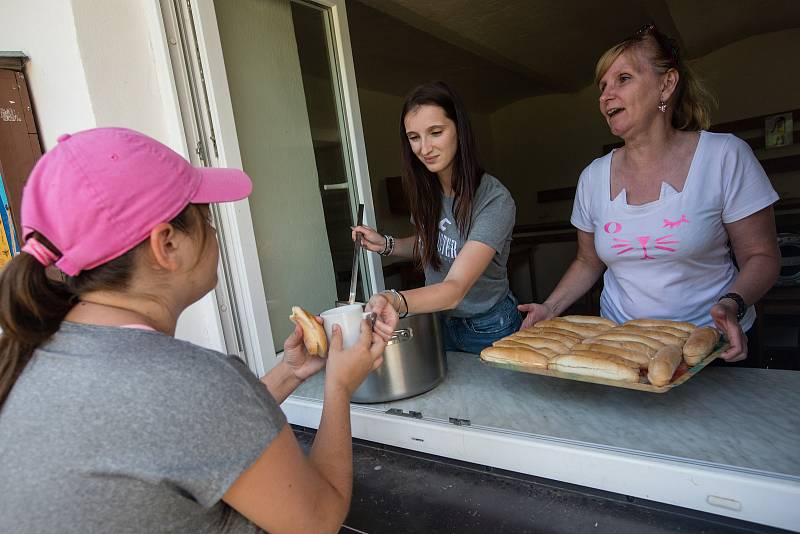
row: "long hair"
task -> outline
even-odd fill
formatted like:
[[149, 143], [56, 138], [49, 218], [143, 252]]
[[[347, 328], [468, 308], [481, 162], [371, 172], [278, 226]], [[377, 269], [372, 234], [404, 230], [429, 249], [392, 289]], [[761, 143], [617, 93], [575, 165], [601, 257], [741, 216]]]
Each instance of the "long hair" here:
[[681, 57], [678, 47], [674, 40], [659, 32], [655, 25], [649, 24], [638, 30], [635, 34], [606, 51], [597, 62], [595, 70], [595, 85], [599, 82], [614, 62], [621, 54], [630, 49], [638, 49], [643, 51], [656, 73], [663, 74], [673, 67], [678, 73], [678, 83], [669, 103], [672, 110], [671, 124], [676, 130], [693, 131], [708, 129], [711, 123], [711, 110], [716, 104], [715, 98], [701, 82], [695, 73]]
[[[82, 295], [96, 291], [123, 291], [128, 288], [135, 265], [135, 253], [148, 241], [144, 241], [126, 253], [93, 269], [82, 272], [76, 276], [69, 276], [48, 270], [32, 256], [26, 253], [17, 254], [5, 267], [0, 274], [0, 326], [2, 330], [0, 337], [0, 410], [16, 381], [33, 355], [34, 351], [58, 331], [64, 318]], [[201, 238], [200, 250], [204, 250], [207, 237], [201, 214], [195, 205], [190, 205], [170, 222], [177, 230]], [[34, 237], [58, 256], [61, 252], [37, 231], [26, 237]]]
[[442, 263], [437, 251], [438, 225], [442, 207], [442, 188], [436, 174], [429, 171], [413, 152], [406, 134], [404, 120], [407, 114], [424, 105], [434, 105], [443, 109], [446, 116], [455, 123], [458, 145], [454, 158], [452, 174], [452, 187], [454, 195], [453, 210], [457, 226], [462, 235], [466, 236], [471, 228], [473, 202], [484, 171], [479, 161], [469, 117], [460, 99], [448, 85], [439, 80], [421, 85], [412, 90], [406, 99], [400, 115], [400, 136], [403, 173], [403, 186], [408, 197], [417, 238], [414, 245], [414, 255], [421, 266], [429, 265], [436, 270], [440, 269]]

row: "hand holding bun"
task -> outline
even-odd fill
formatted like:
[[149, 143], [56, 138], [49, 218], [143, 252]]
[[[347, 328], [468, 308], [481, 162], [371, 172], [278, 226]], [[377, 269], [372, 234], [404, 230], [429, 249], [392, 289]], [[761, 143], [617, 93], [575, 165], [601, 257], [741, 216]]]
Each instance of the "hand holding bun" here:
[[328, 345], [326, 335], [323, 326], [316, 320], [315, 316], [298, 306], [292, 306], [292, 313], [289, 318], [303, 329], [303, 340], [306, 348], [310, 354], [325, 357], [328, 351]]

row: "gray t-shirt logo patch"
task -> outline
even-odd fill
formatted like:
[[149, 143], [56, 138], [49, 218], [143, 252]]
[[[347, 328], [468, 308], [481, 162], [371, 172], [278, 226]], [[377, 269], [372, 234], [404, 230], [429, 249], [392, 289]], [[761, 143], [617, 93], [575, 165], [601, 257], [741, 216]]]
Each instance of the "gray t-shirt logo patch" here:
[[440, 221], [439, 226], [440, 234], [439, 232], [437, 249], [440, 256], [454, 261], [457, 255], [457, 241], [445, 235], [448, 225], [452, 225], [452, 222], [446, 217]]

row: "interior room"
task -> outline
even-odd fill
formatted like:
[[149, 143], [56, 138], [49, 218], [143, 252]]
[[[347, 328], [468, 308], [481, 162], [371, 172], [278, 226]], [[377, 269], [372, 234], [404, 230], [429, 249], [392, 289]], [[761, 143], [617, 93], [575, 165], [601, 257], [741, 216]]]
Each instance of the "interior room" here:
[[[792, 285], [796, 284], [798, 246], [792, 238], [800, 229], [800, 144], [765, 149], [764, 118], [784, 112], [800, 112], [800, 72], [790, 66], [800, 49], [800, 5], [794, 2], [696, 2], [672, 0], [661, 2], [614, 1], [601, 3], [569, 2], [423, 2], [416, 0], [356, 0], [348, 3], [348, 15], [376, 216], [382, 232], [408, 236], [412, 230], [399, 187], [400, 164], [398, 130], [399, 115], [405, 93], [420, 82], [443, 79], [460, 93], [470, 113], [484, 167], [510, 190], [517, 204], [517, 218], [508, 270], [513, 290], [522, 302], [545, 300], [571, 261], [576, 251], [575, 233], [569, 222], [575, 186], [582, 168], [620, 142], [610, 132], [597, 107], [599, 91], [593, 84], [594, 66], [601, 53], [636, 30], [645, 21], [652, 21], [662, 32], [676, 39], [681, 52], [718, 100], [711, 130], [737, 134], [751, 145], [781, 198], [775, 207], [778, 232], [784, 235], [784, 266], [779, 284], [764, 300], [761, 323], [763, 346], [756, 347], [766, 367], [798, 368], [798, 310], [785, 302], [800, 300]], [[410, 288], [425, 282], [410, 262], [399, 262], [384, 257], [385, 287]], [[598, 314], [600, 283], [571, 312]]]
[[[779, 233], [800, 231], [800, 144], [770, 149], [764, 147], [764, 118], [777, 113], [800, 113], [799, 73], [788, 65], [800, 50], [800, 5], [790, 2], [769, 2], [770, 9], [757, 9], [755, 3], [708, 2], [700, 9], [689, 1], [585, 3], [558, 3], [513, 1], [469, 3], [450, 1], [432, 3], [415, 0], [361, 0], [348, 2], [348, 15], [374, 205], [380, 231], [407, 236], [412, 230], [397, 179], [401, 172], [398, 133], [399, 115], [405, 93], [420, 82], [442, 78], [458, 90], [469, 109], [484, 166], [509, 188], [518, 206], [510, 268], [512, 288], [523, 301], [546, 298], [572, 259], [576, 250], [575, 233], [569, 224], [575, 185], [582, 168], [620, 141], [610, 134], [597, 106], [598, 90], [593, 84], [594, 64], [601, 53], [649, 20], [678, 41], [681, 51], [719, 99], [713, 119], [714, 131], [731, 132], [747, 140], [762, 163], [781, 199], [776, 208]], [[738, 436], [739, 446], [723, 437], [735, 423], [729, 410], [716, 413], [717, 428], [687, 428], [691, 410], [673, 391], [671, 403], [659, 396], [607, 398], [608, 419], [598, 426], [597, 405], [591, 415], [568, 424], [536, 415], [541, 399], [557, 398], [566, 412], [581, 413], [580, 405], [601, 392], [554, 381], [535, 383], [537, 395], [529, 395], [533, 383], [521, 373], [504, 373], [481, 364], [476, 356], [450, 352], [448, 378], [432, 391], [406, 400], [363, 406], [363, 410], [396, 410], [407, 416], [458, 422], [515, 433], [533, 433], [558, 439], [677, 457], [759, 471], [789, 473], [795, 468], [782, 460], [792, 446], [781, 429], [756, 418], [748, 422], [753, 434]], [[760, 327], [769, 331], [770, 346], [754, 349], [769, 352], [767, 365], [788, 368], [797, 365], [797, 298], [790, 270], [784, 271], [786, 286], [776, 287], [775, 315], [762, 311]], [[397, 263], [388, 258], [383, 261], [386, 286], [406, 289], [424, 283], [410, 262]], [[649, 423], [661, 416], [674, 421], [676, 403], [686, 409], [682, 439], [666, 442], [659, 435], [670, 430]], [[598, 314], [599, 287], [572, 308], [577, 313]], [[308, 382], [295, 395], [311, 399], [322, 398], [322, 379]], [[747, 440], [774, 442], [776, 455], [750, 454]], [[746, 385], [768, 395], [782, 386], [754, 380]], [[714, 383], [715, 393], [734, 402], [727, 393], [744, 384]], [[721, 438], [709, 447], [700, 445], [706, 432]], [[644, 434], [627, 432], [631, 427], [652, 429]]]
[[[750, 143], [782, 199], [776, 207], [779, 233], [800, 233], [800, 142], [770, 149], [765, 146], [765, 119], [780, 113], [793, 118], [795, 140], [800, 117], [799, 74], [792, 60], [800, 54], [800, 3], [705, 1], [700, 9], [691, 1], [584, 3], [505, 1], [350, 0], [346, 8], [370, 188], [358, 192], [371, 201], [378, 230], [402, 237], [412, 231], [400, 186], [399, 115], [405, 94], [420, 82], [441, 79], [457, 89], [468, 107], [484, 167], [510, 190], [518, 209], [509, 271], [513, 290], [522, 302], [545, 299], [575, 255], [577, 234], [568, 222], [580, 170], [620, 142], [608, 130], [597, 106], [598, 90], [592, 83], [595, 62], [603, 52], [649, 21], [677, 40], [681, 51], [717, 97], [718, 109], [713, 116], [713, 131], [733, 132]], [[232, 3], [217, 0], [215, 7], [243, 166], [254, 180], [251, 212], [275, 347], [295, 328], [286, 317], [292, 304], [323, 311], [347, 295], [353, 250], [349, 227], [354, 218], [354, 160], [338, 64], [329, 19], [315, 5], [284, 1]], [[754, 375], [739, 383], [728, 374], [707, 383], [722, 402], [708, 417], [692, 422], [693, 392], [678, 388], [667, 397], [605, 390], [504, 371], [481, 363], [476, 354], [448, 353], [448, 377], [431, 391], [405, 400], [360, 406], [362, 412], [391, 413], [521, 435], [600, 446], [741, 469], [797, 476], [792, 434], [755, 414], [742, 426], [742, 413], [768, 412], [788, 385]], [[762, 303], [760, 329], [769, 330], [769, 346], [752, 348], [765, 366], [788, 368], [797, 365], [798, 301], [789, 263], [778, 288]], [[385, 288], [407, 289], [423, 283], [413, 264], [383, 258]], [[293, 399], [318, 403], [323, 393], [323, 376], [314, 376], [296, 391]], [[598, 315], [598, 286], [569, 311]], [[585, 414], [567, 422], [546, 412], [552, 403], [563, 413]], [[683, 426], [682, 439], [664, 440], [679, 419]], [[590, 414], [581, 407], [590, 399], [599, 404]], [[734, 393], [744, 386], [753, 394], [745, 400]], [[358, 292], [362, 298], [369, 281], [361, 275]], [[736, 436], [728, 431], [738, 425], [747, 429]], [[773, 444], [764, 454], [764, 439]]]

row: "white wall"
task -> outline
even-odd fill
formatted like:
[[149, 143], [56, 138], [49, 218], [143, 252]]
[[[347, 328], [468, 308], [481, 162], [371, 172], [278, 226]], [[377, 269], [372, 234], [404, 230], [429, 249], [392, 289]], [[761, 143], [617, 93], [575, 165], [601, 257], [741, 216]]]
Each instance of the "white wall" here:
[[[26, 73], [44, 148], [51, 148], [60, 134], [100, 126], [123, 126], [137, 129], [160, 140], [182, 154], [186, 153], [170, 78], [157, 2], [153, 0], [25, 0], [8, 2], [14, 6], [3, 10], [3, 30], [0, 34], [0, 50], [25, 52], [30, 58]], [[222, 349], [224, 345], [213, 295], [209, 295], [186, 311], [178, 325], [178, 336], [208, 347]]]

